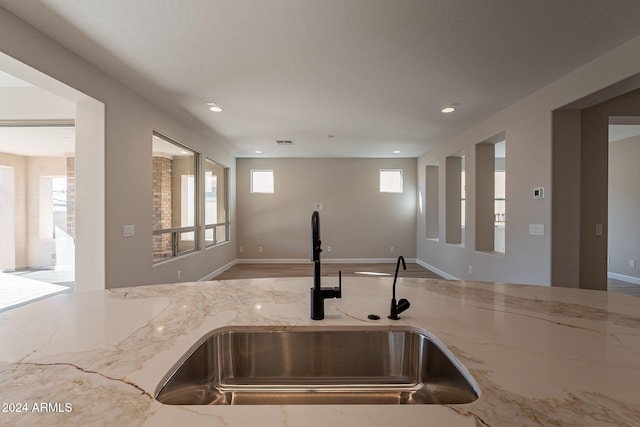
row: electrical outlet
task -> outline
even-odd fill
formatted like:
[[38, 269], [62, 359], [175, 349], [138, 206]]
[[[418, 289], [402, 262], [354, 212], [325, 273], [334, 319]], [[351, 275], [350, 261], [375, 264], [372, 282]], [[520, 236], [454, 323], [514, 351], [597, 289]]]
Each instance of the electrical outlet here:
[[263, 248], [262, 246], [258, 246], [258, 252], [261, 253], [263, 252]]
[[244, 252], [244, 247], [242, 246], [239, 247], [239, 252], [242, 253]]
[[629, 267], [632, 268], [636, 268], [636, 261], [634, 260], [629, 260]]
[[472, 265], [469, 265], [468, 268], [468, 273], [471, 274], [473, 273], [473, 269]]
[[181, 279], [181, 270], [177, 270], [177, 280], [180, 281]]
[[395, 248], [394, 246], [390, 246], [389, 250], [390, 250], [391, 253], [394, 253], [395, 252]]
[[330, 253], [332, 252], [332, 248], [331, 246], [327, 246], [327, 252]]
[[123, 237], [133, 237], [134, 235], [134, 225], [124, 225], [123, 230]]

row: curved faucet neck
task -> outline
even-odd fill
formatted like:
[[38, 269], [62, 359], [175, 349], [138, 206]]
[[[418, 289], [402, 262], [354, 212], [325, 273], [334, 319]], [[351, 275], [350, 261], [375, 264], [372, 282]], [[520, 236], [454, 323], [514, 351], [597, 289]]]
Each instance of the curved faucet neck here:
[[403, 256], [399, 256], [397, 261], [394, 278], [393, 285], [393, 296], [392, 296], [395, 301], [396, 297], [396, 283], [400, 264], [402, 261], [403, 269], [406, 270], [406, 266], [405, 261]]

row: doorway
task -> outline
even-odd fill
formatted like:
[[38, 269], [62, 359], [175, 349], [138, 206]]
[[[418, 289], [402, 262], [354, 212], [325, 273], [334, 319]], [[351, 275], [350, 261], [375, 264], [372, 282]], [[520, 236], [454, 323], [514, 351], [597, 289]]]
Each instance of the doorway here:
[[640, 296], [640, 230], [640, 225], [636, 222], [640, 214], [640, 170], [637, 166], [640, 162], [640, 116], [609, 117], [608, 196], [608, 244], [607, 271], [608, 289]]
[[[617, 225], [614, 218], [610, 218], [609, 173], [612, 169], [623, 174], [635, 173], [637, 165], [609, 164], [610, 146], [608, 133], [611, 121], [621, 117], [640, 116], [640, 74], [553, 111], [552, 178], [552, 285], [607, 291], [610, 266], [614, 260], [609, 254], [609, 235]], [[629, 265], [640, 256], [640, 245], [627, 229], [615, 239], [616, 244], [628, 245], [629, 251], [622, 255], [616, 255], [616, 259]], [[636, 184], [635, 191], [627, 193], [630, 203], [639, 203], [640, 195]]]
[[3, 237], [0, 247], [0, 310], [8, 309], [63, 292], [73, 292], [75, 288], [75, 275], [74, 208], [75, 202], [73, 157], [75, 149], [75, 132], [73, 118], [67, 124], [26, 121], [0, 121], [0, 223], [0, 232]]
[[[60, 286], [49, 290], [45, 297], [61, 293], [105, 289], [105, 149], [105, 117], [104, 104], [0, 52], [0, 161], [0, 225], [3, 241], [0, 247], [0, 298], [8, 295], [15, 299], [19, 293], [7, 291], [7, 275], [14, 281], [20, 278], [26, 300], [0, 305], [0, 311], [44, 298], [36, 293], [27, 292], [26, 283]], [[35, 144], [16, 144], [16, 133], [38, 134]], [[18, 146], [33, 152], [11, 152]], [[49, 143], [52, 138], [62, 145]], [[40, 241], [41, 245], [33, 245], [34, 241]]]

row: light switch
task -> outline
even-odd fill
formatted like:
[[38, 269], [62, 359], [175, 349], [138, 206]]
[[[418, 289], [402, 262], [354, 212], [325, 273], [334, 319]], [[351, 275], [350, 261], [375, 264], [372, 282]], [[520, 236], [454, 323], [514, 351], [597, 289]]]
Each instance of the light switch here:
[[602, 236], [603, 234], [603, 225], [601, 224], [596, 224], [595, 227], [595, 235], [598, 236]]
[[529, 234], [531, 235], [544, 236], [544, 224], [529, 224]]
[[133, 237], [134, 235], [134, 225], [125, 225], [123, 228], [123, 236], [126, 237]]

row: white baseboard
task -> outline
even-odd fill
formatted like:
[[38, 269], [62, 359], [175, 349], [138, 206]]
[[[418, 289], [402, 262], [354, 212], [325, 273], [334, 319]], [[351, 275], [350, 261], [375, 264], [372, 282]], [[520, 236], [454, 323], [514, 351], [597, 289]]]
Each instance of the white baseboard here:
[[607, 276], [607, 277], [613, 279], [622, 281], [637, 285], [640, 285], [640, 278], [609, 272], [608, 271]]
[[298, 264], [308, 263], [312, 262], [308, 259], [236, 259], [237, 264]]
[[416, 259], [416, 263], [421, 266], [432, 271], [433, 272], [439, 275], [448, 280], [461, 280], [451, 275], [446, 272], [439, 269], [419, 259]]
[[207, 281], [211, 280], [220, 274], [234, 266], [236, 264], [237, 264], [238, 260], [234, 260], [229, 263], [221, 267], [213, 272], [202, 278], [198, 281]]

